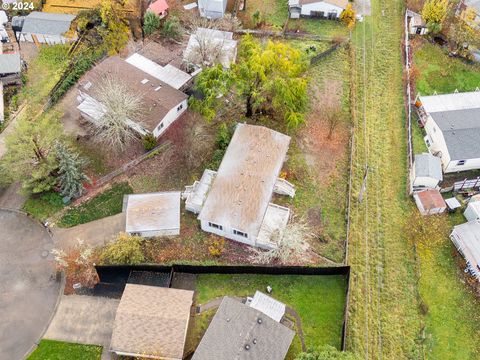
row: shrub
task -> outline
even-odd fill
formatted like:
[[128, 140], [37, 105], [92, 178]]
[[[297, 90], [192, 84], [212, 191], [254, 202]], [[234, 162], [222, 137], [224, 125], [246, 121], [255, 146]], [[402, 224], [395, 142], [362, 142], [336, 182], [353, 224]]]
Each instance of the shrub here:
[[115, 242], [108, 245], [104, 248], [100, 256], [101, 262], [105, 264], [126, 264], [130, 265], [139, 264], [145, 261], [142, 247], [143, 243], [143, 238], [139, 236], [132, 236], [125, 233], [120, 233], [117, 237]]
[[38, 220], [43, 221], [55, 213], [61, 210], [64, 206], [61, 195], [53, 191], [49, 191], [41, 194], [29, 197], [23, 206], [23, 210]]
[[183, 29], [178, 18], [174, 16], [169, 16], [162, 26], [161, 33], [164, 37], [174, 40], [178, 40], [183, 34]]
[[224, 252], [225, 244], [225, 240], [226, 239], [215, 236], [211, 236], [208, 242], [209, 243], [208, 250], [209, 250], [209, 254], [214, 257], [219, 257]]
[[155, 137], [152, 133], [148, 133], [143, 137], [142, 142], [143, 145], [145, 150], [148, 151], [149, 151], [155, 148], [157, 144], [157, 141]]
[[144, 17], [143, 31], [145, 36], [148, 36], [152, 34], [157, 30], [159, 29], [161, 24], [160, 19], [156, 14], [151, 11], [147, 11]]

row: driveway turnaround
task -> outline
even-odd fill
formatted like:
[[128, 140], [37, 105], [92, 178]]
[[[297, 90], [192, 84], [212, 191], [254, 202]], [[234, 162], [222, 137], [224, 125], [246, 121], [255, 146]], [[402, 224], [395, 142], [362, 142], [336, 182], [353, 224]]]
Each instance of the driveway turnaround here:
[[55, 308], [60, 293], [61, 285], [55, 278], [55, 268], [49, 251], [53, 245], [51, 238], [43, 227], [22, 213], [14, 211], [0, 209], [0, 359], [18, 360], [23, 358], [41, 338], [49, 323]]

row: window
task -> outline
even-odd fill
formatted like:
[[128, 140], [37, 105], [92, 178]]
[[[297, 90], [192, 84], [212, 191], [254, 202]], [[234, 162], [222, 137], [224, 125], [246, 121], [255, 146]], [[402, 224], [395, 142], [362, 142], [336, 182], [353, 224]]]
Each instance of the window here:
[[234, 235], [236, 235], [246, 238], [248, 238], [248, 234], [245, 233], [237, 230], [233, 230]]
[[162, 122], [158, 125], [157, 129], [160, 130], [164, 127], [164, 123]]
[[223, 230], [223, 226], [210, 222], [208, 223], [209, 227], [221, 230]]
[[182, 108], [183, 110], [183, 104], [180, 104], [177, 108], [177, 112], [181, 110]]
[[460, 160], [457, 162], [457, 166], [460, 166], [465, 165], [466, 161], [467, 160]]

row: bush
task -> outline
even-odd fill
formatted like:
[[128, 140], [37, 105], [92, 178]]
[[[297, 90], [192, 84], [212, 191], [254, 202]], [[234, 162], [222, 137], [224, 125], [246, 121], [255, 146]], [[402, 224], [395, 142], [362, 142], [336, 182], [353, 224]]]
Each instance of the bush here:
[[225, 244], [225, 240], [226, 239], [215, 236], [211, 236], [208, 242], [209, 244], [208, 246], [209, 254], [214, 257], [219, 257], [224, 252]]
[[216, 144], [217, 148], [214, 152], [210, 162], [207, 167], [213, 170], [217, 170], [221, 162], [232, 137], [232, 132], [225, 123], [221, 123], [217, 132]]
[[143, 242], [143, 238], [139, 236], [132, 236], [125, 233], [120, 233], [117, 237], [115, 242], [110, 244], [105, 247], [100, 256], [101, 262], [108, 265], [112, 265], [116, 264], [120, 265], [126, 264], [130, 265], [139, 264], [145, 261], [145, 260], [142, 248]]
[[162, 28], [161, 30], [161, 34], [165, 37], [171, 39], [176, 40], [180, 39], [183, 34], [183, 29], [178, 18], [174, 16], [169, 16], [164, 23]]
[[151, 11], [147, 11], [144, 17], [143, 31], [145, 36], [148, 36], [152, 34], [157, 30], [159, 29], [161, 24], [160, 19], [156, 14]]
[[155, 148], [157, 144], [157, 141], [155, 137], [152, 133], [148, 133], [143, 137], [142, 142], [143, 146], [146, 151], [149, 151]]
[[44, 193], [28, 198], [23, 206], [23, 210], [35, 218], [41, 221], [44, 221], [52, 215], [57, 212], [61, 210], [64, 206], [61, 195], [52, 191]]

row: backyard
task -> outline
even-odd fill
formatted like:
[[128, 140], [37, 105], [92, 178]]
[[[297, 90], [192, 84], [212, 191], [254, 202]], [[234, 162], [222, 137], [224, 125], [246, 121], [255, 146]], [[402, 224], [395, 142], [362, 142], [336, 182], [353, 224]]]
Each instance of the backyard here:
[[[197, 276], [196, 292], [196, 304], [204, 304], [213, 299], [224, 296], [241, 297], [253, 296], [256, 290], [265, 291], [267, 286], [271, 286], [273, 290], [271, 296], [291, 307], [299, 314], [306, 344], [307, 347], [330, 345], [340, 349], [346, 291], [346, 280], [345, 276], [330, 275], [326, 276], [306, 275], [301, 276], [293, 275], [248, 275], [238, 274], [233, 275], [207, 274]], [[194, 346], [201, 338], [215, 312], [211, 311], [195, 317], [193, 331], [189, 335], [189, 346]], [[297, 335], [286, 359], [293, 359], [295, 355], [301, 351], [300, 341]]]
[[99, 346], [75, 344], [51, 340], [41, 340], [38, 346], [27, 359], [28, 360], [100, 360], [102, 351], [102, 347]]

